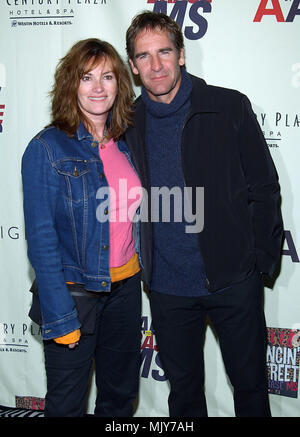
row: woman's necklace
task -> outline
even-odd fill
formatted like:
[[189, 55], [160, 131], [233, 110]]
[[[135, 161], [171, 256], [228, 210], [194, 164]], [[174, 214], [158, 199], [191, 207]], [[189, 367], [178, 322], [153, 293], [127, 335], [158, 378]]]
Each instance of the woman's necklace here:
[[97, 140], [99, 143], [99, 145], [101, 149], [105, 148], [104, 142], [107, 137], [108, 131], [106, 124], [103, 131], [103, 137], [102, 135], [101, 139]]

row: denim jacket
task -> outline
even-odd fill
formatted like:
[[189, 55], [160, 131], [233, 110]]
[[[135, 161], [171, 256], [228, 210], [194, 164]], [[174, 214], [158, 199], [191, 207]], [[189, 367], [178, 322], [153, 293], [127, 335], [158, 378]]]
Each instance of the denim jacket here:
[[[99, 221], [96, 216], [97, 208], [103, 200], [97, 199], [97, 192], [99, 188], [108, 186], [98, 150], [98, 144], [81, 123], [75, 137], [70, 137], [53, 126], [44, 129], [31, 140], [22, 158], [22, 172], [24, 199], [24, 211], [29, 260], [35, 271], [43, 322], [42, 327], [43, 339], [51, 339], [64, 335], [80, 327], [74, 302], [66, 286], [67, 281], [84, 284], [86, 289], [98, 292], [110, 292], [111, 282], [109, 261], [110, 257], [109, 220]], [[134, 231], [136, 251], [139, 255], [139, 222], [135, 221]], [[119, 151], [124, 152], [132, 166], [127, 146], [123, 141], [118, 141]], [[107, 218], [110, 216], [107, 206]]]

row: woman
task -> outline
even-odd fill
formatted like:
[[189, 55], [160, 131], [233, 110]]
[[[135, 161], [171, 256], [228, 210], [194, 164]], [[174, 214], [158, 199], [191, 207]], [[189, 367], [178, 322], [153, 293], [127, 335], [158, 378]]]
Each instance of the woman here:
[[[131, 123], [133, 92], [129, 74], [125, 65], [114, 48], [106, 42], [95, 39], [86, 39], [75, 44], [57, 66], [52, 93], [52, 120], [50, 125], [32, 139], [23, 155], [22, 166], [24, 198], [24, 210], [29, 259], [35, 271], [38, 294], [34, 292], [30, 318], [42, 325], [47, 383], [45, 416], [80, 416], [84, 414], [92, 361], [95, 360], [97, 394], [95, 416], [131, 416], [138, 389], [140, 345], [141, 296], [138, 251], [138, 224], [134, 214], [139, 206], [141, 194], [139, 180], [131, 163], [126, 144], [120, 139], [126, 127]], [[127, 194], [134, 189], [137, 196], [135, 200]]]

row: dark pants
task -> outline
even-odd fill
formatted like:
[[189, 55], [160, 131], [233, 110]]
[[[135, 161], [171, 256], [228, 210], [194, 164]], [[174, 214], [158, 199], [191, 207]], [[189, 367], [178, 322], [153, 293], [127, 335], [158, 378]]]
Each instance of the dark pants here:
[[123, 285], [110, 293], [97, 297], [96, 307], [95, 329], [92, 335], [82, 335], [78, 346], [71, 350], [66, 346], [57, 344], [53, 341], [44, 341], [45, 361], [47, 380], [47, 387], [45, 416], [77, 417], [83, 416], [85, 412], [92, 362], [95, 361], [97, 394], [95, 410], [95, 416], [114, 417], [129, 417], [133, 415], [133, 405], [138, 393], [139, 372], [140, 368], [141, 303], [140, 274], [128, 279]]
[[177, 417], [188, 416], [192, 417], [207, 416], [207, 410], [204, 389], [204, 368], [203, 347], [206, 316], [210, 318], [218, 336], [225, 368], [234, 390], [235, 415], [239, 417], [257, 417], [270, 416], [267, 387], [266, 358], [266, 329], [263, 308], [263, 285], [261, 275], [255, 271], [250, 278], [221, 292], [201, 297], [181, 297], [150, 291], [150, 300], [154, 330], [156, 337], [161, 361], [170, 383], [169, 410], [171, 417]]

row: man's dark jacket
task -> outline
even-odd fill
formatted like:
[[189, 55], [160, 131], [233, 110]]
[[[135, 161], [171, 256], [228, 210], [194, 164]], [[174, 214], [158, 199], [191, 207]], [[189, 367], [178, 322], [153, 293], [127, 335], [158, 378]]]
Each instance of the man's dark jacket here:
[[[199, 245], [204, 262], [207, 279], [207, 287], [212, 292], [243, 280], [256, 268], [261, 272], [272, 276], [280, 258], [283, 230], [280, 202], [280, 190], [277, 174], [265, 140], [247, 97], [237, 91], [207, 85], [203, 80], [191, 75], [193, 83], [190, 110], [186, 117], [181, 140], [181, 156], [185, 187], [204, 187], [204, 228], [198, 235]], [[145, 106], [140, 96], [136, 102], [134, 125], [127, 130], [125, 138], [143, 186], [146, 189], [150, 200], [150, 186], [145, 139], [146, 125]], [[151, 220], [149, 215], [149, 220], [141, 222], [141, 253], [143, 265], [143, 279], [150, 289], [151, 283], [153, 246]]]

